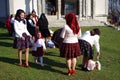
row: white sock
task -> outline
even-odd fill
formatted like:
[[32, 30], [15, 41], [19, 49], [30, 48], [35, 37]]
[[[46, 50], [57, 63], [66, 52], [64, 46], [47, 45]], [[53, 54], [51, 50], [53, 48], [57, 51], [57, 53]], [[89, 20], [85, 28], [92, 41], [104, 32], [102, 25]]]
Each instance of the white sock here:
[[37, 63], [37, 61], [38, 57], [34, 57], [34, 62]]

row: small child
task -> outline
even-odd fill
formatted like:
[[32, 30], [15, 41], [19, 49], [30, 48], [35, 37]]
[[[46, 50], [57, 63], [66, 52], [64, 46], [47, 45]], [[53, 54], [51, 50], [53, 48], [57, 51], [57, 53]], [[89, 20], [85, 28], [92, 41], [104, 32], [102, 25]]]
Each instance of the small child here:
[[35, 39], [34, 37], [31, 41], [32, 44], [33, 42], [32, 53], [33, 57], [34, 55], [34, 62], [37, 63], [38, 58], [40, 62], [40, 66], [44, 67], [42, 66], [44, 66], [43, 61], [43, 56], [45, 52], [46, 48], [44, 41], [42, 38], [42, 36], [40, 32], [37, 34], [37, 38]]
[[91, 60], [88, 60], [87, 70], [90, 71], [95, 69], [95, 68], [99, 70], [101, 70], [101, 65], [99, 61], [94, 61], [90, 59]]

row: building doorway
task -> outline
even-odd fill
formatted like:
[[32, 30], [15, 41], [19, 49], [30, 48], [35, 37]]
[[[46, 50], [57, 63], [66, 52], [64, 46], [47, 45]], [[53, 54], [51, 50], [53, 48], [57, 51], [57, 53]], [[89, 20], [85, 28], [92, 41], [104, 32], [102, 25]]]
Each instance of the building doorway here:
[[62, 2], [61, 6], [62, 4], [61, 9], [61, 14], [64, 15], [72, 12], [76, 14], [77, 16], [79, 14], [78, 10], [79, 12], [79, 1], [77, 0], [62, 0]]
[[49, 15], [56, 15], [56, 8], [57, 10], [56, 4], [56, 0], [46, 0], [46, 7], [45, 5], [46, 10], [46, 14]]

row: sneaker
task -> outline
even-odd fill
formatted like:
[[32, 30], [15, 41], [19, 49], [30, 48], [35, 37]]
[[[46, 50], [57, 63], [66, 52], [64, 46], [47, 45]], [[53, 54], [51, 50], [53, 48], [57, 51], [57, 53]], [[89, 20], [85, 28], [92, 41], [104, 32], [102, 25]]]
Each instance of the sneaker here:
[[44, 64], [40, 64], [41, 67], [44, 67]]

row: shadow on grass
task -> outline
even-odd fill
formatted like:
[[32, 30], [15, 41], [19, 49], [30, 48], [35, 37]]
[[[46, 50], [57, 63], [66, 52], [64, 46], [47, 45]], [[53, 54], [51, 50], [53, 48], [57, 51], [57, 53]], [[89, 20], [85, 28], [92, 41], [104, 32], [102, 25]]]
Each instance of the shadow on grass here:
[[13, 47], [13, 43], [6, 42], [0, 41], [0, 46], [11, 47]]
[[52, 52], [46, 52], [45, 55], [52, 56], [61, 57], [57, 54]]
[[[45, 66], [44, 67], [40, 67], [40, 65], [32, 62], [29, 62], [31, 68], [41, 69], [42, 70], [46, 70], [51, 72], [60, 73], [66, 75], [68, 74], [64, 72], [56, 69], [51, 67], [53, 67], [53, 66], [57, 67], [61, 67], [64, 68], [65, 64], [59, 63], [53, 60], [49, 59], [45, 57], [44, 56], [44, 60]], [[18, 66], [18, 62], [19, 64], [18, 60], [19, 61], [18, 59], [14, 59], [5, 57], [0, 57], [0, 62], [3, 62], [11, 64]]]
[[0, 40], [13, 40], [12, 36], [7, 33], [1, 33], [0, 36]]

